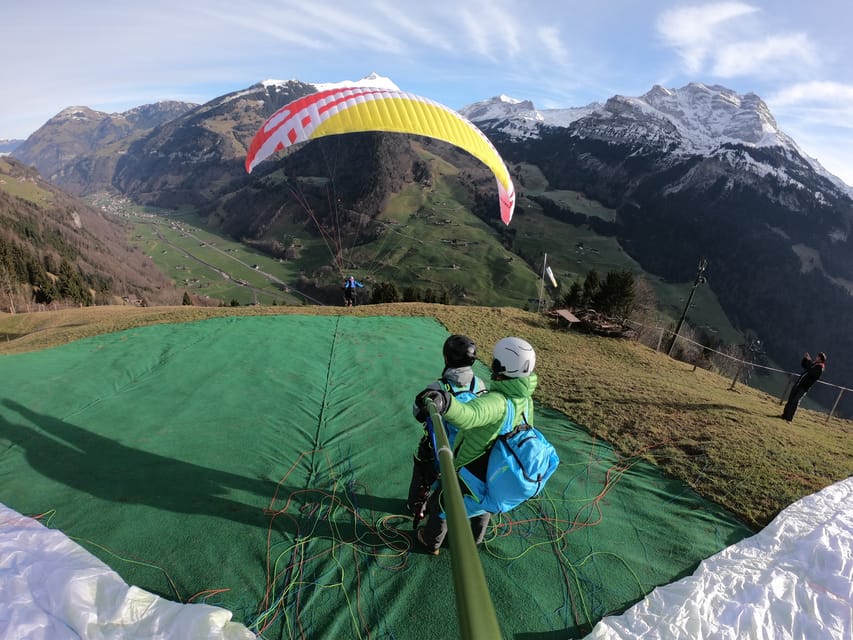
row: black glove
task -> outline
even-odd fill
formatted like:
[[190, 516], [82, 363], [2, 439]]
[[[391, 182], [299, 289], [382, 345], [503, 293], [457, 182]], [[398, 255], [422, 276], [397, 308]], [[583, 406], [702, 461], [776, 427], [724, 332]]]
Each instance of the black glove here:
[[429, 417], [428, 410], [424, 407], [418, 407], [418, 412], [414, 415], [416, 420], [421, 423], [425, 423]]
[[426, 399], [432, 400], [438, 413], [442, 415], [446, 412], [450, 405], [451, 401], [451, 396], [446, 390], [426, 389], [416, 396], [415, 403], [419, 410], [418, 418], [423, 415], [425, 420], [428, 415], [428, 411], [426, 407]]

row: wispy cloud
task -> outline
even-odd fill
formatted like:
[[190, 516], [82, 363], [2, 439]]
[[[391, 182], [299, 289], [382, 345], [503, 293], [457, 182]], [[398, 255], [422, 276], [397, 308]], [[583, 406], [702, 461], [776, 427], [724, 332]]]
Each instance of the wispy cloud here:
[[458, 17], [459, 23], [463, 30], [464, 39], [460, 45], [480, 56], [487, 58], [493, 58], [494, 56], [488, 25], [483, 24], [481, 18], [476, 12], [465, 9], [462, 9]]
[[567, 66], [569, 63], [569, 57], [568, 52], [563, 42], [560, 31], [556, 27], [550, 26], [543, 26], [538, 29], [538, 38], [545, 50], [553, 61], [562, 66]]
[[392, 28], [387, 28], [386, 24], [375, 20], [372, 15], [366, 15], [356, 3], [348, 10], [333, 7], [329, 8], [319, 3], [299, 2], [299, 21], [296, 27], [308, 31], [313, 30], [322, 32], [325, 38], [339, 46], [344, 50], [367, 49], [390, 54], [402, 53], [407, 50], [406, 41]]
[[790, 86], [768, 97], [767, 102], [773, 110], [810, 124], [831, 125], [838, 128], [853, 129], [853, 85], [824, 81], [811, 81]]
[[714, 53], [712, 73], [722, 78], [760, 74], [789, 76], [794, 72], [805, 73], [817, 65], [819, 58], [815, 47], [806, 34], [795, 33], [769, 37], [748, 42], [726, 44]]
[[835, 82], [819, 81], [814, 81], [792, 85], [771, 96], [774, 103], [783, 106], [805, 103], [833, 103], [841, 105], [846, 104], [853, 104], [853, 85], [849, 85]]
[[[453, 37], [448, 33], [447, 29], [436, 29], [434, 23], [424, 19], [423, 14], [410, 12], [406, 13], [400, 12], [397, 2], [375, 2], [372, 6], [378, 17], [387, 22], [388, 27], [394, 31], [398, 32], [401, 38], [419, 47], [424, 47], [444, 52], [452, 52], [456, 48]], [[451, 16], [448, 15], [440, 21], [446, 20], [449, 24]]]
[[249, 34], [237, 34], [242, 38], [261, 37], [268, 38], [273, 43], [298, 45], [313, 50], [370, 50], [393, 54], [402, 53], [406, 48], [404, 40], [391, 29], [369, 18], [355, 6], [345, 8], [312, 3], [286, 1], [277, 4], [263, 3], [242, 3], [236, 10], [230, 5], [207, 6], [202, 12], [230, 26], [238, 26], [247, 30]]
[[330, 44], [322, 39], [322, 34], [311, 31], [305, 32], [295, 27], [290, 20], [275, 20], [278, 15], [278, 11], [270, 11], [260, 15], [248, 12], [225, 10], [211, 7], [207, 7], [200, 10], [211, 18], [218, 20], [232, 28], [242, 28], [251, 33], [253, 37], [264, 36], [280, 43], [287, 43], [313, 50], [331, 48]]
[[679, 8], [666, 11], [659, 16], [656, 25], [657, 31], [665, 44], [675, 49], [682, 59], [688, 73], [697, 73], [705, 67], [707, 58], [714, 58], [720, 38], [726, 35], [720, 31], [726, 24], [737, 18], [757, 12], [757, 8], [741, 2], [726, 2], [714, 4]]
[[267, 41], [270, 46], [289, 44], [315, 51], [334, 51], [344, 55], [363, 56], [365, 52], [428, 59], [432, 54], [455, 55], [475, 61], [495, 63], [519, 61], [536, 56], [543, 46], [553, 61], [566, 62], [566, 53], [560, 42], [559, 30], [548, 17], [503, 0], [469, 0], [465, 2], [438, 1], [412, 6], [402, 13], [398, 3], [387, 0], [368, 0], [362, 3], [324, 2], [307, 3], [301, 0], [283, 0], [276, 2], [249, 0], [237, 8], [227, 3], [206, 4], [201, 13], [233, 28], [244, 29], [245, 33], [235, 34], [234, 38]]
[[[467, 49], [478, 55], [493, 61], [499, 61], [516, 56], [522, 50], [517, 17], [510, 9], [497, 2], [460, 3], [457, 16], [463, 32], [459, 33], [458, 44], [463, 50]], [[453, 28], [451, 22], [444, 27]]]
[[731, 78], [757, 75], [776, 76], [802, 76], [815, 68], [819, 61], [817, 48], [808, 35], [799, 32], [767, 33], [768, 26], [757, 19], [760, 9], [749, 4], [737, 2], [726, 2], [668, 10], [660, 15], [656, 24], [657, 31], [665, 45], [673, 48], [681, 59], [688, 74], [709, 73], [720, 78]]
[[[478, 10], [481, 24], [492, 29], [491, 38], [494, 43], [496, 51], [504, 52], [511, 58], [515, 57], [522, 52], [522, 40], [523, 22], [519, 20], [518, 5], [513, 10], [506, 6], [502, 6], [493, 0], [482, 1]], [[484, 19], [485, 15], [489, 18]]]

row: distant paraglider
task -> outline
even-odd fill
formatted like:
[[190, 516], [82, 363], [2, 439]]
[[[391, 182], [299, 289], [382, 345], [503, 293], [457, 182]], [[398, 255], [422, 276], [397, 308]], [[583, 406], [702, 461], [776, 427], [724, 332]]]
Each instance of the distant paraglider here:
[[255, 166], [274, 153], [297, 144], [325, 136], [357, 132], [378, 131], [412, 134], [439, 139], [464, 149], [485, 164], [494, 173], [498, 186], [501, 220], [508, 225], [511, 221], [515, 205], [515, 191], [508, 169], [493, 145], [477, 127], [452, 109], [428, 99], [410, 93], [385, 88], [350, 86], [321, 91], [298, 99], [286, 105], [270, 116], [258, 131], [250, 144], [245, 163], [246, 170], [250, 173]]

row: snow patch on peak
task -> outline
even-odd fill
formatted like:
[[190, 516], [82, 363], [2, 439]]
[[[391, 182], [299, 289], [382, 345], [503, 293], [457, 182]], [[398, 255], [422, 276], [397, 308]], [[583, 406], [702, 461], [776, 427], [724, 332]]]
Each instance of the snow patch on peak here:
[[572, 122], [590, 114], [602, 105], [594, 103], [585, 107], [573, 108], [537, 110], [531, 100], [520, 100], [504, 95], [500, 95], [487, 100], [477, 102], [460, 109], [460, 114], [475, 123], [489, 123], [491, 127], [515, 139], [538, 138], [540, 126], [566, 127]]
[[650, 91], [646, 93], [643, 97], [644, 100], [650, 102], [656, 99], [665, 99], [670, 97], [673, 95], [673, 91], [662, 86], [663, 85], [655, 84]]
[[362, 79], [363, 82], [371, 82], [375, 83], [376, 81], [385, 82], [390, 82], [389, 78], [382, 76], [374, 71], [369, 74]]
[[[332, 83], [305, 83], [296, 79], [285, 80], [275, 79], [268, 79], [264, 80], [259, 83], [266, 91], [271, 89], [275, 91], [282, 90], [293, 84], [307, 84], [314, 87], [316, 92], [345, 87], [372, 87], [400, 91], [399, 87], [391, 80], [374, 72], [357, 81], [346, 80]], [[241, 97], [252, 93], [254, 89], [250, 88], [231, 96], [232, 99]]]
[[81, 123], [99, 120], [108, 117], [106, 113], [94, 110], [85, 106], [70, 106], [65, 108], [52, 118], [46, 124], [62, 126], [60, 125], [73, 122], [81, 122]]
[[516, 100], [503, 95], [486, 100], [477, 102], [460, 109], [462, 115], [472, 121], [502, 121], [510, 119], [516, 119], [522, 121], [539, 119], [532, 102]]
[[312, 83], [318, 91], [322, 91], [332, 89], [351, 86], [370, 87], [382, 88], [399, 91], [400, 89], [391, 79], [380, 75], [375, 72], [371, 72], [370, 74], [357, 81], [346, 80], [334, 83]]
[[518, 104], [522, 102], [522, 101], [503, 94], [494, 99], [504, 103], [513, 104]]
[[293, 82], [297, 82], [299, 81], [294, 79], [288, 80], [265, 79], [259, 83], [265, 88], [282, 86]]
[[69, 118], [79, 118], [84, 119], [94, 112], [89, 107], [83, 106], [70, 106], [62, 110], [56, 117]]
[[543, 119], [544, 123], [549, 126], [560, 127], [568, 127], [572, 122], [588, 116], [600, 110], [603, 106], [599, 103], [595, 102], [582, 107], [555, 109], [547, 109], [539, 112]]

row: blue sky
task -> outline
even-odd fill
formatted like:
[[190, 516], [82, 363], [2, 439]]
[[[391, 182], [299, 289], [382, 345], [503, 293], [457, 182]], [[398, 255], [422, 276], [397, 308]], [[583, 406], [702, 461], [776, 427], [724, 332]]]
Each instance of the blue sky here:
[[734, 2], [683, 2], [672, 0], [417, 0], [206, 0], [202, 2], [106, 0], [5, 1], [0, 39], [5, 58], [0, 67], [0, 138], [25, 138], [66, 106], [81, 105], [112, 113], [166, 98], [202, 102], [266, 79], [297, 79], [313, 83], [357, 80], [373, 72], [389, 77], [401, 88], [457, 108], [501, 94], [532, 100], [537, 108], [576, 107], [616, 95], [639, 96], [656, 84], [675, 89], [692, 81], [722, 85], [741, 93], [755, 92], [767, 102], [781, 129], [832, 172], [853, 186], [853, 4], [847, 0], [769, 0]]

